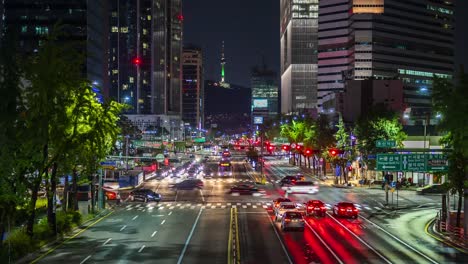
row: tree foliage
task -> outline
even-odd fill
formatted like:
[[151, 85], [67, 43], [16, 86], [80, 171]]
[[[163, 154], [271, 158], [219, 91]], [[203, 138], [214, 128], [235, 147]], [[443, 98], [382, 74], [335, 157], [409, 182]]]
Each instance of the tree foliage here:
[[468, 197], [466, 190], [468, 187], [468, 119], [465, 114], [468, 113], [468, 99], [465, 97], [468, 90], [468, 74], [461, 69], [456, 83], [449, 80], [435, 77], [434, 82], [433, 91], [432, 95], [434, 110], [441, 114], [442, 118], [439, 124], [439, 129], [447, 134], [443, 137], [442, 142], [448, 148], [454, 150], [448, 154], [449, 158], [448, 187], [453, 192], [458, 194], [459, 198], [457, 212], [457, 226], [461, 226], [461, 216], [462, 198], [465, 197], [465, 204]]
[[[364, 159], [366, 159], [369, 155], [377, 153], [376, 142], [378, 140], [395, 140], [397, 147], [403, 147], [403, 142], [407, 136], [403, 129], [399, 116], [394, 112], [390, 111], [383, 105], [375, 105], [370, 112], [360, 118], [357, 123], [354, 132], [358, 139], [358, 148]], [[375, 166], [373, 163], [371, 167]]]

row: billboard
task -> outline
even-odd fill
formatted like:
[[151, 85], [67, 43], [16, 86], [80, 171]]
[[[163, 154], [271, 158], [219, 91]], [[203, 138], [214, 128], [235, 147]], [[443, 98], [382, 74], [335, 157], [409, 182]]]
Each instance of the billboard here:
[[261, 116], [257, 116], [259, 117], [254, 117], [253, 122], [253, 123], [257, 125], [259, 124], [263, 124], [263, 117]]
[[268, 106], [268, 99], [253, 99], [253, 108], [267, 108]]

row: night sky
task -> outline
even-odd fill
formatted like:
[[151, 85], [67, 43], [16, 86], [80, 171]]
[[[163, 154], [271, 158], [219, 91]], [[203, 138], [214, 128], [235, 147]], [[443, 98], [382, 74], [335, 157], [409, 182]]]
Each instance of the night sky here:
[[[268, 66], [279, 74], [280, 61], [279, 32], [279, 0], [237, 0], [233, 1], [221, 0], [183, 0], [184, 24], [184, 42], [198, 45], [203, 49], [205, 66], [205, 79], [219, 80], [220, 72], [219, 64], [222, 40], [225, 40], [226, 74], [226, 81], [248, 87], [250, 86], [250, 74], [252, 66], [261, 65], [263, 55]], [[465, 64], [465, 71], [468, 71], [468, 32], [467, 28], [468, 22], [468, 0], [458, 0], [456, 11], [457, 24], [456, 35], [456, 67], [461, 64]]]

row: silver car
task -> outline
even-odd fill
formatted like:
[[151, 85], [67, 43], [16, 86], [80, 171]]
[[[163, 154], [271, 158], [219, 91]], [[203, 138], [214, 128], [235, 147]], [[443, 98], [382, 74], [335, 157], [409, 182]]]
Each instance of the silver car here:
[[281, 222], [281, 228], [284, 232], [288, 229], [292, 229], [292, 228], [304, 230], [304, 220], [302, 214], [303, 213], [291, 211], [286, 211], [283, 215]]

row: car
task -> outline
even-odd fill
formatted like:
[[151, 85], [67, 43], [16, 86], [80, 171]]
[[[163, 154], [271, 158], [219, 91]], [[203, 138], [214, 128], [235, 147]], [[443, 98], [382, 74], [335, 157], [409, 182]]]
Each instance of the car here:
[[274, 208], [275, 217], [275, 221], [277, 222], [281, 221], [282, 218], [285, 212], [291, 211], [298, 212], [298, 209], [296, 204], [292, 202], [281, 202], [278, 207]]
[[141, 201], [145, 202], [154, 201], [158, 203], [161, 201], [162, 197], [161, 195], [149, 189], [136, 189], [131, 192], [130, 195], [132, 201]]
[[318, 200], [309, 200], [306, 204], [305, 202], [306, 210], [306, 216], [316, 215], [319, 216], [325, 216], [326, 214], [327, 209], [325, 205], [322, 201]]
[[298, 181], [305, 181], [305, 176], [303, 174], [299, 173], [296, 175], [295, 176]]
[[108, 200], [117, 200], [117, 193], [113, 191], [105, 191], [105, 199]]
[[204, 178], [211, 178], [216, 174], [209, 168], [205, 168], [203, 172], [203, 174]]
[[284, 232], [288, 229], [295, 228], [299, 229], [304, 230], [304, 221], [302, 213], [298, 212], [290, 211], [286, 211], [288, 212], [285, 212], [281, 220], [281, 228]]
[[286, 191], [288, 193], [306, 193], [313, 194], [317, 193], [319, 188], [317, 183], [308, 181], [297, 181], [290, 184], [292, 185], [287, 186], [283, 186], [282, 189]]
[[439, 184], [431, 184], [433, 185], [429, 185], [419, 188], [416, 189], [416, 193], [419, 194], [423, 195], [424, 194], [443, 194], [447, 192], [443, 185]]
[[175, 184], [171, 187], [180, 190], [187, 190], [202, 189], [204, 186], [204, 182], [198, 179], [188, 179], [181, 182]]
[[273, 208], [277, 208], [278, 207], [280, 203], [285, 202], [293, 202], [290, 199], [281, 197], [279, 198], [278, 198], [274, 200], [273, 201]]
[[251, 184], [241, 184], [239, 185], [231, 186], [230, 193], [245, 194], [253, 194], [258, 193], [262, 194], [266, 192], [263, 190], [258, 189], [258, 188]]
[[356, 219], [358, 216], [359, 211], [355, 206], [353, 203], [347, 202], [340, 202], [336, 204], [335, 204], [333, 208], [333, 214], [334, 216], [343, 217], [350, 217]]
[[282, 178], [279, 182], [281, 186], [285, 186], [294, 184], [297, 180], [298, 179], [294, 176], [286, 176]]

